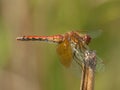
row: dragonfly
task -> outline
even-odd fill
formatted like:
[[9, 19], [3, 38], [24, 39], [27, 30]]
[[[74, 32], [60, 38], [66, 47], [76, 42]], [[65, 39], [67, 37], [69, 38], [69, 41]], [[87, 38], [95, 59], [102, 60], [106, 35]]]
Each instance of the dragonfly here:
[[[86, 50], [90, 50], [88, 44], [89, 46], [89, 42], [90, 43], [92, 38], [91, 37], [90, 35], [85, 33], [81, 33], [77, 31], [72, 31], [68, 32], [64, 34], [60, 34], [49, 36], [27, 36], [17, 37], [16, 39], [20, 41], [37, 41], [52, 42], [57, 44], [57, 50], [56, 50], [58, 54], [60, 57], [60, 61], [62, 65], [68, 68], [72, 66], [73, 63], [78, 66], [81, 67], [82, 63], [84, 63], [85, 54]], [[103, 67], [103, 65], [102, 61], [98, 56], [97, 58], [97, 67], [100, 66], [99, 68]]]

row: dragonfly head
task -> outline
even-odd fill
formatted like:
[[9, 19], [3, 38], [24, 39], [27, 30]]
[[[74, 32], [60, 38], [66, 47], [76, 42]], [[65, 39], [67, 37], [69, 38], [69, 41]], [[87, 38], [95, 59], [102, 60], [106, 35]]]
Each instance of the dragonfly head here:
[[83, 38], [84, 42], [88, 45], [90, 43], [91, 39], [91, 37], [90, 36], [86, 34], [86, 36], [85, 34]]

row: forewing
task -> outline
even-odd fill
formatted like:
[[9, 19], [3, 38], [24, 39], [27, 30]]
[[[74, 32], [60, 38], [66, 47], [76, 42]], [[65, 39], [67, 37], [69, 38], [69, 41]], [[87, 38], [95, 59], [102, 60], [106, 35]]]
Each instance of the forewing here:
[[79, 34], [81, 31], [81, 33], [91, 35], [89, 36], [93, 39], [98, 37], [101, 36], [102, 32], [103, 34], [103, 30], [101, 29], [97, 29], [99, 30], [91, 30], [93, 31], [89, 30], [91, 31], [82, 30], [79, 32], [78, 30]]

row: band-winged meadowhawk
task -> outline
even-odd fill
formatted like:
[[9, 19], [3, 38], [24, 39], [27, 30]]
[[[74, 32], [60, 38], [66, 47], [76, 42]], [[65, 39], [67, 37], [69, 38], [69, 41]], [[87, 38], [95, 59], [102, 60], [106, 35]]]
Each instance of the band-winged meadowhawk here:
[[[89, 50], [88, 44], [89, 44], [91, 40], [91, 36], [87, 34], [83, 34], [76, 31], [70, 31], [72, 32], [68, 32], [64, 34], [60, 34], [51, 36], [27, 36], [17, 37], [17, 40], [24, 41], [41, 41], [52, 42], [58, 44], [57, 47], [57, 52], [61, 58], [60, 61], [65, 67], [70, 67], [73, 62], [77, 64], [76, 65], [80, 66], [81, 68], [81, 63], [85, 62], [84, 61], [85, 51], [88, 50]], [[102, 61], [98, 56], [97, 58], [97, 69], [99, 66], [99, 68], [103, 67], [103, 65]]]

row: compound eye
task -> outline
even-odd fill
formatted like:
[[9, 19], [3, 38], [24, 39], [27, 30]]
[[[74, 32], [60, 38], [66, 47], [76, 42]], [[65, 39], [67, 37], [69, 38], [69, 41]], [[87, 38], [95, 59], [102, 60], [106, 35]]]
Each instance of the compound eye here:
[[90, 43], [91, 39], [92, 38], [88, 35], [85, 35], [84, 40], [87, 45]]

